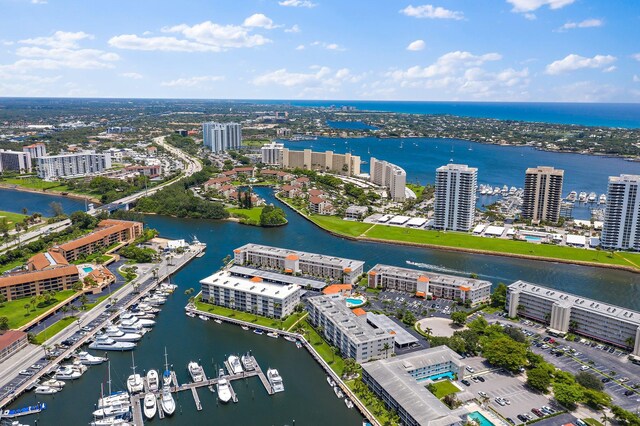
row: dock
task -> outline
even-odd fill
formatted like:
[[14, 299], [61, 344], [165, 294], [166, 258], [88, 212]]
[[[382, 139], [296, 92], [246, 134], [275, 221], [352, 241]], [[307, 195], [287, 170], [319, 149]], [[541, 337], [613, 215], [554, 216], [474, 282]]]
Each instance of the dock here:
[[202, 409], [202, 405], [198, 395], [197, 390], [194, 386], [193, 388], [191, 388], [192, 393], [195, 403], [197, 411], [201, 411]]
[[255, 368], [255, 370], [263, 385], [267, 391], [268, 394], [271, 395], [275, 394], [275, 391], [273, 389], [266, 376], [263, 372], [261, 368], [256, 361], [252, 356], [254, 362]]
[[[165, 418], [165, 414], [162, 408], [161, 401], [160, 403], [161, 398], [161, 394], [159, 393], [158, 392], [156, 402], [158, 415], [160, 419], [164, 419]], [[134, 423], [135, 425], [136, 426], [141, 426], [139, 425]], [[142, 398], [138, 398], [139, 401]]]
[[144, 424], [141, 402], [143, 400], [139, 399], [133, 404], [132, 405], [132, 411], [134, 425], [141, 426]]

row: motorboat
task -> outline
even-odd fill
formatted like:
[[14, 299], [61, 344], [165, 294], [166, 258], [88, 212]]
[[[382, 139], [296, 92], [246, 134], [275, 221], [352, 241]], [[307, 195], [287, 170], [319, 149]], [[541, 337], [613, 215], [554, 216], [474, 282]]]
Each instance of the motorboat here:
[[599, 197], [599, 204], [606, 204], [607, 197], [606, 194], [601, 194]]
[[566, 199], [571, 202], [575, 202], [577, 198], [577, 194], [578, 195], [576, 191], [571, 191], [567, 197]]
[[286, 335], [285, 334], [284, 339], [290, 342], [296, 342], [296, 339], [295, 338], [291, 336]]
[[152, 369], [147, 372], [146, 376], [148, 388], [149, 391], [154, 392], [158, 390], [159, 388], [159, 381], [158, 372], [154, 369]]
[[98, 419], [90, 423], [91, 426], [130, 426], [131, 424], [129, 421], [122, 417], [106, 417], [108, 418]]
[[578, 198], [579, 202], [583, 203], [586, 202], [587, 198], [587, 193], [583, 191], [579, 193], [579, 197]]
[[123, 320], [118, 324], [118, 328], [122, 331], [126, 333], [135, 333], [141, 335], [145, 333], [141, 324], [139, 323], [137, 318], [135, 319], [131, 319]]
[[254, 329], [253, 332], [254, 333], [258, 335], [260, 335], [264, 334], [264, 331], [260, 329]]
[[269, 368], [267, 371], [267, 378], [274, 392], [282, 392], [284, 391], [284, 387], [282, 379], [277, 370]]
[[142, 335], [134, 332], [126, 332], [119, 328], [115, 326], [110, 326], [105, 330], [105, 334], [112, 339], [117, 342], [135, 342], [139, 341], [142, 337]]
[[135, 367], [136, 369], [133, 352], [132, 354], [132, 371], [134, 373], [130, 375], [127, 380], [127, 388], [130, 394], [133, 394], [141, 392], [144, 390], [144, 383], [140, 375], [135, 372]]
[[112, 394], [103, 397], [98, 400], [97, 408], [103, 408], [108, 406], [117, 405], [121, 405], [129, 403], [130, 397], [128, 393], [124, 391], [119, 391]]
[[187, 367], [193, 381], [194, 382], [202, 382], [204, 379], [204, 372], [203, 368], [199, 363], [192, 361], [190, 362], [189, 362]]
[[243, 372], [243, 368], [241, 364], [240, 360], [237, 355], [232, 355], [228, 357], [228, 365], [230, 369], [229, 373], [232, 374], [239, 374]]
[[162, 394], [160, 402], [162, 409], [166, 415], [171, 416], [175, 411], [175, 402], [173, 397], [168, 386], [164, 386], [162, 390]]
[[222, 320], [216, 318], [215, 320], [214, 318], [214, 322], [217, 324], [222, 324]]
[[245, 371], [251, 371], [255, 370], [255, 364], [252, 356], [248, 353], [244, 355], [242, 355], [241, 360], [242, 366], [244, 367]]
[[107, 358], [105, 357], [95, 356], [85, 351], [80, 351], [82, 352], [78, 352], [78, 359], [81, 364], [86, 365], [96, 365], [101, 364], [107, 360]]
[[247, 326], [243, 326], [245, 325], [241, 326], [242, 329], [246, 331], [250, 330], [249, 329], [249, 327]]
[[209, 318], [207, 316], [203, 315], [198, 315], [198, 318], [204, 321], [209, 321]]
[[130, 407], [129, 403], [124, 403], [122, 404], [109, 405], [98, 409], [93, 412], [93, 416], [97, 418], [106, 418], [116, 416], [122, 416], [130, 412]]
[[271, 337], [272, 338], [277, 338], [279, 337], [278, 333], [274, 332], [270, 332], [266, 334], [268, 335], [267, 336]]
[[186, 314], [188, 317], [195, 318], [196, 316], [196, 314], [192, 312], [186, 312]]
[[596, 201], [596, 198], [597, 196], [595, 192], [590, 192], [588, 196], [588, 202], [592, 203]]
[[49, 379], [40, 383], [39, 385], [46, 386], [54, 388], [61, 389], [66, 385], [63, 381], [53, 379]]
[[337, 385], [333, 387], [334, 392], [339, 399], [340, 397], [340, 399], [344, 397], [344, 395], [339, 386], [338, 387]]
[[128, 313], [128, 312], [121, 315], [120, 318], [121, 321], [132, 320], [140, 325], [145, 328], [150, 328], [154, 326], [155, 326], [156, 322], [154, 320], [145, 318], [140, 318], [132, 313]]
[[333, 387], [336, 386], [335, 380], [334, 382], [330, 376], [327, 376], [326, 381], [327, 379], [327, 383], [333, 388]]
[[79, 360], [75, 360], [70, 366], [72, 369], [80, 373], [81, 375], [88, 370], [88, 367], [80, 362]]
[[78, 379], [83, 374], [75, 370], [70, 366], [66, 366], [62, 366], [56, 370], [55, 375], [54, 373], [54, 378], [58, 380], [73, 380]]
[[156, 414], [157, 410], [156, 398], [153, 393], [147, 393], [144, 398], [143, 407], [143, 412], [146, 418], [150, 420], [154, 418]]
[[37, 394], [43, 395], [47, 395], [54, 394], [60, 391], [61, 390], [60, 388], [56, 388], [44, 385], [40, 385], [36, 387], [34, 392]]
[[132, 342], [117, 342], [109, 337], [105, 335], [100, 335], [102, 336], [97, 336], [95, 341], [89, 345], [89, 349], [112, 351], [122, 351], [131, 350], [136, 347], [136, 343]]
[[219, 376], [218, 381], [216, 385], [216, 389], [218, 397], [221, 402], [226, 403], [231, 400], [231, 395], [230, 386], [226, 378], [224, 378], [224, 370], [220, 368], [219, 372]]
[[354, 407], [354, 405], [352, 401], [348, 398], [345, 398], [345, 405], [350, 409]]

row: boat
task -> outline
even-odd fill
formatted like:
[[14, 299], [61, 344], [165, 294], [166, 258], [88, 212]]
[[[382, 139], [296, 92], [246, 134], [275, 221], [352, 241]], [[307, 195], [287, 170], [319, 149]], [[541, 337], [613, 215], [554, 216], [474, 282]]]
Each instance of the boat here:
[[303, 345], [302, 344], [299, 340], [296, 340], [296, 346], [298, 349], [302, 348]]
[[596, 198], [597, 196], [595, 192], [590, 192], [588, 196], [588, 202], [592, 202], [591, 203], [596, 201]]
[[567, 200], [571, 202], [575, 202], [577, 198], [577, 194], [578, 195], [576, 191], [571, 191], [567, 197], [566, 198]]
[[100, 419], [105, 418], [117, 416], [122, 416], [130, 412], [130, 406], [128, 402], [127, 403], [117, 404], [105, 406], [94, 411], [93, 412], [93, 416]]
[[290, 342], [296, 342], [296, 339], [295, 338], [291, 336], [286, 335], [285, 334], [284, 339]]
[[583, 191], [580, 193], [578, 198], [579, 202], [583, 203], [586, 202], [587, 198], [587, 193]]
[[242, 329], [246, 331], [248, 331], [250, 328], [247, 326], [243, 326], [245, 325], [241, 326]]
[[126, 333], [144, 334], [143, 326], [138, 322], [138, 318], [133, 318], [129, 319], [120, 321], [117, 327], [122, 331]]
[[272, 338], [277, 338], [280, 336], [276, 333], [274, 332], [270, 332], [266, 334], [268, 335], [267, 336], [271, 337]]
[[231, 393], [228, 381], [224, 377], [224, 370], [220, 368], [219, 372], [219, 376], [218, 381], [216, 385], [216, 390], [218, 397], [221, 402], [226, 403], [231, 400]]
[[27, 415], [38, 413], [46, 409], [47, 405], [43, 402], [35, 405], [16, 409], [12, 409], [0, 411], [0, 418], [14, 418]]
[[82, 352], [78, 352], [78, 359], [81, 364], [86, 365], [97, 365], [101, 364], [107, 360], [107, 358], [105, 357], [94, 356], [85, 351], [80, 351]]
[[239, 374], [243, 372], [243, 368], [241, 364], [240, 360], [236, 355], [232, 355], [228, 357], [228, 365], [230, 369], [229, 373], [232, 374]]
[[194, 382], [202, 382], [204, 379], [204, 372], [203, 368], [199, 363], [192, 361], [190, 361], [187, 367], [193, 381]]
[[162, 409], [166, 415], [171, 416], [175, 411], [175, 402], [173, 397], [168, 386], [163, 386], [162, 390], [162, 394], [160, 402]]
[[119, 328], [115, 326], [110, 326], [105, 330], [105, 334], [112, 339], [117, 342], [135, 342], [139, 341], [142, 337], [142, 335], [134, 332], [126, 332]]
[[97, 407], [98, 409], [107, 407], [115, 405], [124, 405], [130, 403], [130, 394], [124, 391], [111, 392], [111, 378], [110, 361], [108, 364], [108, 378], [107, 382], [109, 387], [107, 396], [103, 396], [101, 391], [101, 398], [98, 399]]
[[260, 329], [255, 329], [254, 328], [253, 333], [260, 335], [264, 334], [264, 331]]
[[202, 315], [198, 315], [198, 318], [204, 321], [209, 321], [209, 318], [206, 316]]
[[73, 380], [78, 379], [83, 374], [75, 370], [70, 366], [62, 366], [54, 373], [54, 378], [58, 380]]
[[158, 390], [159, 388], [159, 381], [158, 372], [154, 369], [152, 369], [147, 372], [146, 376], [148, 388], [149, 391], [154, 392]]
[[188, 317], [195, 318], [196, 316], [196, 314], [192, 312], [186, 312], [186, 314]]
[[79, 360], [74, 360], [74, 362], [73, 363], [69, 365], [74, 371], [76, 371], [82, 375], [83, 374], [88, 370], [88, 367], [80, 362]]
[[218, 324], [222, 324], [222, 320], [218, 319], [214, 319], [214, 322]]
[[607, 197], [606, 194], [601, 194], [599, 197], [599, 204], [606, 204]]
[[143, 412], [146, 418], [150, 420], [154, 418], [156, 414], [157, 410], [156, 399], [154, 393], [147, 393], [144, 398], [143, 407]]
[[106, 417], [108, 418], [98, 419], [90, 423], [91, 426], [128, 426], [132, 424], [125, 418], [123, 417]]
[[345, 402], [346, 407], [350, 409], [354, 407], [354, 405], [352, 401], [348, 398], [345, 398], [344, 402]]
[[336, 386], [335, 380], [334, 382], [330, 376], [327, 376], [326, 381], [327, 379], [327, 382], [332, 388]]
[[132, 342], [117, 342], [105, 335], [100, 335], [102, 336], [97, 336], [95, 341], [89, 345], [90, 349], [102, 350], [111, 351], [122, 351], [131, 350], [136, 347], [136, 343]]
[[267, 378], [274, 392], [282, 392], [284, 391], [284, 387], [282, 379], [277, 370], [269, 368], [267, 371]]
[[121, 321], [132, 320], [136, 323], [140, 325], [144, 328], [152, 328], [156, 323], [154, 320], [145, 318], [140, 318], [134, 314], [128, 312], [121, 315], [120, 318]]
[[246, 354], [242, 355], [241, 360], [242, 366], [244, 367], [245, 371], [251, 371], [255, 370], [255, 364], [253, 359], [249, 352]]
[[134, 356], [132, 352], [132, 367], [133, 374], [130, 375], [127, 380], [127, 388], [130, 394], [133, 394], [144, 391], [144, 383], [140, 375], [135, 372], [135, 365]]
[[39, 385], [47, 386], [55, 388], [62, 389], [65, 385], [66, 384], [62, 381], [53, 379], [50, 379], [40, 383]]
[[344, 395], [339, 386], [337, 386], [337, 385], [333, 387], [334, 392], [338, 398], [342, 399], [344, 396]]
[[56, 388], [44, 385], [40, 385], [35, 388], [35, 394], [39, 394], [46, 395], [54, 394], [60, 391], [61, 390], [60, 388]]
[[165, 348], [165, 370], [163, 373], [163, 386], [170, 386], [172, 380], [171, 373], [169, 369], [167, 354], [166, 347]]

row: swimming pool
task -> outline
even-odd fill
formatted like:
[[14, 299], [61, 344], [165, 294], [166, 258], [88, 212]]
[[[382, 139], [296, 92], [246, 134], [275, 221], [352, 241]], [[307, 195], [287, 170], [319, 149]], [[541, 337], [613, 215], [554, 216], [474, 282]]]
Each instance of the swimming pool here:
[[347, 306], [351, 308], [360, 306], [365, 304], [366, 302], [366, 300], [359, 298], [346, 298], [346, 300]]
[[471, 413], [470, 414], [469, 412], [468, 417], [474, 420], [481, 426], [494, 426], [494, 424], [490, 421], [483, 415], [480, 412], [476, 411]]
[[427, 377], [424, 377], [416, 380], [419, 382], [425, 381], [427, 380], [436, 381], [441, 379], [446, 378], [453, 380], [456, 378], [452, 372], [444, 372], [446, 373], [441, 373]]
[[85, 273], [89, 273], [93, 271], [93, 267], [89, 266], [82, 268]]
[[531, 242], [538, 242], [542, 241], [542, 238], [540, 237], [534, 236], [530, 236], [528, 235], [524, 237], [526, 241]]

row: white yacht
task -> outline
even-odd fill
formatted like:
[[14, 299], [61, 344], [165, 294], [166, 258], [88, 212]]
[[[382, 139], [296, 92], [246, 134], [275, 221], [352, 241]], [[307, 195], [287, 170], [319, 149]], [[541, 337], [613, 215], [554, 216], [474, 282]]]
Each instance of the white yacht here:
[[284, 391], [284, 387], [283, 382], [281, 377], [276, 369], [271, 369], [271, 368], [267, 370], [267, 378], [272, 387], [273, 391], [277, 393], [278, 392], [282, 392]]
[[120, 320], [123, 321], [128, 320], [132, 320], [140, 325], [145, 328], [150, 328], [154, 326], [155, 326], [156, 322], [154, 320], [145, 318], [140, 318], [134, 314], [128, 312], [121, 315], [120, 316]]
[[61, 390], [60, 388], [56, 388], [44, 385], [40, 385], [36, 387], [34, 392], [37, 394], [43, 395], [47, 395], [54, 394], [60, 391]]
[[136, 347], [136, 343], [130, 342], [117, 342], [105, 335], [100, 335], [102, 336], [97, 336], [95, 341], [89, 345], [90, 349], [100, 350], [115, 351], [120, 351], [131, 350]]
[[113, 405], [105, 406], [94, 411], [93, 416], [97, 418], [106, 418], [116, 416], [121, 416], [128, 413], [130, 411], [130, 407], [129, 403], [125, 403], [121, 404], [117, 404]]
[[86, 365], [97, 365], [102, 363], [106, 361], [107, 359], [106, 357], [94, 356], [85, 351], [80, 351], [82, 352], [78, 352], [78, 359], [81, 364]]
[[69, 365], [72, 369], [80, 373], [81, 375], [88, 370], [88, 367], [80, 362], [79, 360], [74, 360], [74, 362], [73, 363]]
[[139, 341], [142, 337], [142, 335], [134, 332], [126, 332], [117, 327], [112, 325], [105, 330], [105, 334], [109, 337], [117, 342], [135, 342]]
[[195, 313], [188, 311], [190, 312], [186, 312], [186, 314], [188, 317], [195, 318], [196, 316], [196, 314]]
[[102, 419], [98, 419], [90, 423], [91, 426], [130, 426], [131, 424], [126, 419], [119, 417], [109, 417]]
[[61, 366], [55, 373], [54, 378], [58, 380], [73, 380], [78, 379], [83, 374], [75, 370], [70, 366]]
[[166, 415], [170, 416], [174, 413], [175, 409], [175, 402], [173, 397], [168, 386], [164, 386], [162, 390], [161, 405], [162, 409]]
[[207, 316], [203, 315], [198, 315], [198, 318], [204, 321], [209, 321], [209, 318]]
[[224, 377], [224, 370], [220, 368], [219, 372], [219, 376], [218, 381], [216, 385], [216, 389], [218, 397], [221, 402], [226, 403], [231, 400], [231, 393], [228, 381]]
[[113, 405], [121, 405], [129, 403], [130, 399], [129, 394], [124, 391], [119, 391], [110, 395], [103, 397], [99, 399], [97, 404], [98, 408], [101, 408]]
[[66, 385], [63, 381], [53, 379], [49, 379], [40, 383], [40, 385], [54, 388], [61, 389]]
[[144, 398], [143, 409], [144, 414], [146, 418], [150, 420], [154, 418], [156, 414], [157, 410], [156, 399], [154, 393], [147, 393]]
[[158, 372], [154, 369], [152, 369], [147, 372], [146, 377], [149, 391], [154, 392], [158, 390], [159, 388], [159, 379]]
[[241, 359], [242, 365], [246, 371], [252, 371], [255, 369], [255, 365], [253, 359], [249, 353], [242, 355]]
[[228, 357], [228, 364], [230, 369], [229, 373], [232, 374], [239, 374], [243, 372], [243, 368], [241, 364], [240, 360], [236, 355], [232, 355]]
[[607, 197], [606, 194], [601, 194], [599, 197], [599, 204], [606, 204]]
[[131, 319], [123, 320], [118, 324], [118, 328], [122, 331], [126, 333], [131, 333], [144, 334], [143, 326], [139, 323], [137, 318], [135, 319]]
[[192, 361], [188, 363], [188, 370], [190, 374], [193, 381], [194, 382], [202, 382], [204, 379], [204, 371], [202, 367], [199, 363]]
[[127, 388], [130, 394], [133, 394], [144, 391], [144, 383], [140, 375], [135, 372], [135, 365], [134, 356], [132, 352], [132, 368], [133, 374], [130, 375], [127, 380]]

